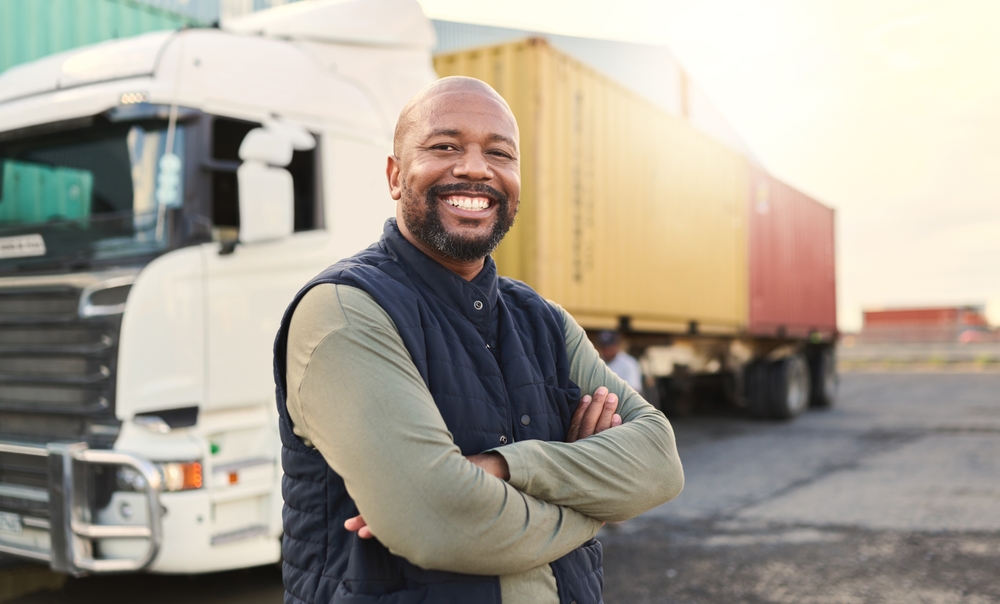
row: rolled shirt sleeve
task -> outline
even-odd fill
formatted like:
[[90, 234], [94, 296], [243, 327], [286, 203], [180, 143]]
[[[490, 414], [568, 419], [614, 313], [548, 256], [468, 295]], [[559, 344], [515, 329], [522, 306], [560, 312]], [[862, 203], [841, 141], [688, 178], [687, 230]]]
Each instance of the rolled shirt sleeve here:
[[424, 568], [473, 574], [500, 575], [523, 572], [560, 558], [593, 537], [603, 523], [579, 511], [532, 496], [476, 467], [461, 454], [390, 317], [370, 296], [360, 290], [345, 285], [322, 284], [311, 289], [300, 302], [291, 321], [288, 350], [288, 410], [300, 438], [317, 449], [340, 476], [376, 538], [392, 552]]

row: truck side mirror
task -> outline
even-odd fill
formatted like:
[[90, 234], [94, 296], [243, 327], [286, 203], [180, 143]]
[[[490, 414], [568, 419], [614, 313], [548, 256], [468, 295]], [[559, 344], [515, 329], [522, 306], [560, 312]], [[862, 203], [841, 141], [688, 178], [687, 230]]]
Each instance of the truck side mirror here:
[[294, 192], [292, 175], [281, 166], [287, 166], [291, 161], [294, 142], [282, 133], [259, 128], [249, 132], [241, 143], [239, 154], [243, 162], [237, 170], [239, 197], [239, 241], [244, 244], [280, 239], [292, 235], [294, 228]]

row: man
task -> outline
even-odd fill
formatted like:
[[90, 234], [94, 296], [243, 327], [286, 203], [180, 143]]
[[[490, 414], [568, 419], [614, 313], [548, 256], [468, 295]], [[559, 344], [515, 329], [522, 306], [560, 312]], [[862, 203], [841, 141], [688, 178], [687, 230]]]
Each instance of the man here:
[[621, 349], [621, 336], [616, 332], [607, 330], [599, 333], [597, 340], [598, 349], [601, 357], [612, 371], [638, 392], [642, 393], [642, 376], [641, 369], [637, 360]]
[[275, 372], [282, 443], [284, 514], [283, 568], [287, 602], [472, 603], [600, 603], [603, 580], [600, 544], [592, 539], [604, 522], [625, 520], [678, 495], [684, 480], [669, 423], [606, 368], [580, 328], [564, 311], [519, 282], [498, 277], [490, 254], [514, 221], [520, 194], [518, 127], [504, 100], [486, 84], [469, 78], [444, 78], [419, 93], [401, 112], [387, 169], [390, 193], [397, 202], [396, 218], [387, 222], [380, 242], [328, 269], [302, 289], [287, 311], [275, 344]]

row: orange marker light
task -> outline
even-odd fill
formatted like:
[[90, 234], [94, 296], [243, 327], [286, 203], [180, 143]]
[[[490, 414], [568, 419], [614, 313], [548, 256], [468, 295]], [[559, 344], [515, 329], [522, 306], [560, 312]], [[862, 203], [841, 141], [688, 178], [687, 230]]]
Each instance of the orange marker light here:
[[160, 468], [163, 476], [165, 490], [170, 491], [174, 491], [198, 489], [203, 487], [203, 481], [202, 464], [199, 462], [183, 462], [181, 463], [172, 463], [160, 464]]
[[183, 464], [184, 474], [184, 489], [195, 489], [202, 488], [203, 482], [202, 465], [198, 462], [193, 462], [191, 463]]
[[238, 482], [238, 473], [236, 472], [229, 472], [228, 476], [229, 484], [237, 484]]

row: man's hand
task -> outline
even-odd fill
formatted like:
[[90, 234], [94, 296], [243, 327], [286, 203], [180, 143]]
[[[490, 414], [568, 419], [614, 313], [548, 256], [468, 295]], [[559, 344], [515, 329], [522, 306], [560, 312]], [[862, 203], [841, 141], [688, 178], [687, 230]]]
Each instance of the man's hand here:
[[[503, 456], [497, 453], [490, 452], [465, 457], [468, 461], [481, 468], [489, 474], [506, 481], [510, 479], [509, 468], [507, 463]], [[363, 539], [369, 539], [373, 537], [370, 529], [360, 514], [345, 521], [345, 529], [351, 532], [357, 532], [358, 536]]]
[[[618, 398], [605, 387], [599, 387], [592, 396], [586, 394], [581, 400], [571, 420], [566, 440], [568, 444], [610, 428], [621, 425], [622, 421], [621, 416], [615, 412], [618, 405]], [[498, 453], [491, 452], [466, 456], [466, 459], [489, 474], [506, 481], [510, 479], [509, 468], [505, 458]], [[344, 521], [345, 530], [356, 532], [361, 539], [370, 539], [374, 536], [361, 514]]]
[[571, 420], [566, 439], [566, 443], [571, 443], [613, 427], [622, 425], [622, 417], [615, 412], [618, 405], [617, 395], [609, 392], [607, 388], [602, 386], [597, 389], [593, 396], [587, 395], [583, 396]]
[[361, 515], [358, 515], [345, 521], [344, 525], [346, 530], [353, 532], [357, 532], [359, 537], [363, 539], [372, 539], [374, 536]]

